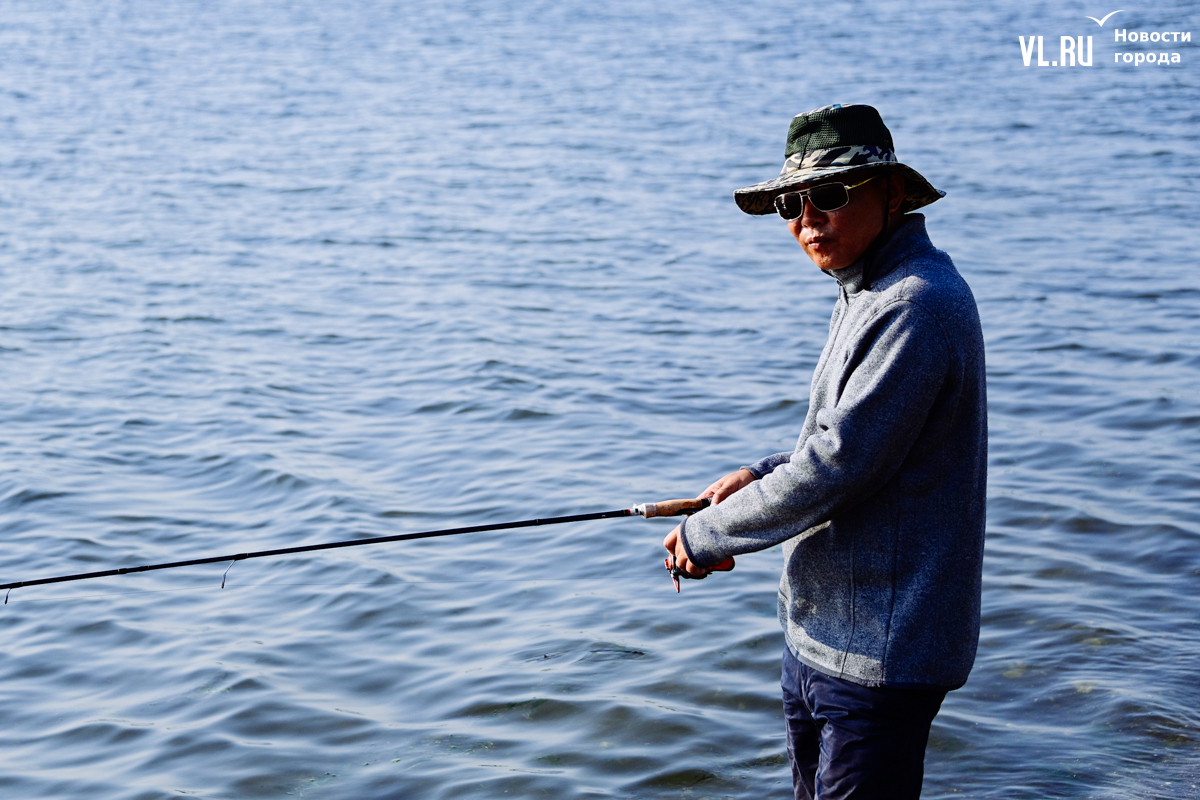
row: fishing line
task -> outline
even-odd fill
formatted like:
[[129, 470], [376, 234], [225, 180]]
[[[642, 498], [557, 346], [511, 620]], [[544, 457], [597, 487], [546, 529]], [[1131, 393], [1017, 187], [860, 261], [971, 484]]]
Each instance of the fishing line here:
[[225, 589], [226, 579], [229, 571], [236, 562], [237, 561], [232, 561], [229, 565], [225, 570], [223, 574], [220, 588]]

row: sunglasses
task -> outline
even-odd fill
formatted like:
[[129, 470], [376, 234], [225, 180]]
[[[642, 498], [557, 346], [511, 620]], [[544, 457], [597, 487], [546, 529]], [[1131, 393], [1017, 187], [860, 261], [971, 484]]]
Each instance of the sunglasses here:
[[830, 212], [844, 207], [849, 201], [849, 190], [862, 186], [879, 176], [875, 175], [859, 183], [852, 185], [837, 183], [830, 183], [818, 185], [805, 190], [778, 195], [774, 199], [775, 208], [782, 218], [788, 221], [799, 218], [803, 214], [805, 199], [812, 204], [815, 209], [822, 212]]

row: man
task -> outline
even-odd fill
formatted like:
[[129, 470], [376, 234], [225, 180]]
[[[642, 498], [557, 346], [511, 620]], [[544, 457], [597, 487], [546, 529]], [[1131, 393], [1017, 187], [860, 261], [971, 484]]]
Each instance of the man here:
[[796, 116], [790, 126], [781, 176], [734, 192], [740, 209], [751, 214], [780, 213], [805, 254], [840, 286], [827, 341], [812, 378], [809, 408], [794, 452], [772, 455], [719, 479], [702, 494], [714, 503], [675, 528], [663, 542], [686, 576], [700, 578], [728, 557], [784, 543], [785, 567], [779, 590], [779, 614], [786, 641], [782, 680], [795, 798], [918, 798], [929, 729], [947, 691], [965, 683], [978, 643], [986, 470], [986, 406], [983, 341], [974, 298], [948, 256], [931, 245], [922, 215], [907, 213], [945, 196], [914, 170], [896, 161], [890, 133], [874, 107], [834, 105]]

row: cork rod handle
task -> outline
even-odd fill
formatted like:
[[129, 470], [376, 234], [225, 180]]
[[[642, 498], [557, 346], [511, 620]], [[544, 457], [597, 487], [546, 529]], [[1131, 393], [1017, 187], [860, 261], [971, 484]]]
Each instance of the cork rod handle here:
[[711, 499], [706, 498], [702, 499], [679, 499], [664, 501], [656, 503], [646, 503], [634, 507], [634, 511], [646, 518], [676, 516], [693, 513], [711, 505]]

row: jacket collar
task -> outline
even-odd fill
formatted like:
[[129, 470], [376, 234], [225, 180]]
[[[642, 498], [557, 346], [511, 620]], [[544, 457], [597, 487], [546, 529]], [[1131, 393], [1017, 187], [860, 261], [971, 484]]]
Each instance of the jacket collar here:
[[926, 231], [924, 214], [910, 213], [905, 215], [901, 224], [871, 257], [870, 252], [849, 266], [838, 270], [827, 270], [828, 274], [835, 278], [848, 295], [853, 295], [866, 289], [887, 275], [897, 266], [913, 254], [932, 247]]

